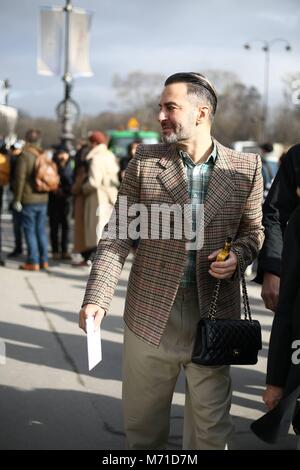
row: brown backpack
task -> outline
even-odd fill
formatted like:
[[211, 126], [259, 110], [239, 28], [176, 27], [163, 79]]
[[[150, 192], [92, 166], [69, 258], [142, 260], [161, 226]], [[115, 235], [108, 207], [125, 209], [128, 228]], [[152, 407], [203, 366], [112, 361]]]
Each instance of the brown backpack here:
[[25, 149], [32, 153], [36, 156], [35, 169], [34, 179], [35, 183], [35, 190], [38, 192], [48, 192], [55, 191], [59, 188], [60, 179], [57, 168], [57, 166], [53, 161], [49, 160], [47, 154], [41, 151], [40, 152], [35, 148], [30, 146]]
[[4, 186], [8, 184], [9, 182], [10, 168], [9, 159], [8, 155], [2, 154], [0, 151], [0, 186]]

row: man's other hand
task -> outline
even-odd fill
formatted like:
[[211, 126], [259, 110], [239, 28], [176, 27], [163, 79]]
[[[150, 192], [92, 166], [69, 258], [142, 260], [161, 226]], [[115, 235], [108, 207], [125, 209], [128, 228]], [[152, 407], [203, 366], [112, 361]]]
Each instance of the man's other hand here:
[[283, 395], [283, 388], [276, 386], [271, 385], [267, 385], [265, 390], [263, 394], [263, 400], [269, 410], [273, 409], [278, 404], [281, 399]]
[[263, 282], [261, 296], [264, 302], [266, 308], [271, 310], [275, 312], [278, 303], [280, 283], [280, 278], [277, 276], [273, 274], [265, 272]]
[[86, 319], [91, 317], [94, 318], [94, 330], [96, 331], [100, 326], [102, 320], [105, 315], [105, 310], [97, 305], [93, 304], [85, 304], [79, 313], [79, 328], [83, 329], [86, 333]]

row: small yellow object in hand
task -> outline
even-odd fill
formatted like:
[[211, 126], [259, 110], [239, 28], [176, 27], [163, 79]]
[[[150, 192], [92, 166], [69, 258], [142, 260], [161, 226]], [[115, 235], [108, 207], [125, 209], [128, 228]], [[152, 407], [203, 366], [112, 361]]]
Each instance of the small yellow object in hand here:
[[218, 254], [216, 258], [216, 261], [225, 261], [229, 256], [230, 251], [232, 243], [232, 238], [230, 237], [228, 237], [225, 242], [224, 246], [220, 252]]

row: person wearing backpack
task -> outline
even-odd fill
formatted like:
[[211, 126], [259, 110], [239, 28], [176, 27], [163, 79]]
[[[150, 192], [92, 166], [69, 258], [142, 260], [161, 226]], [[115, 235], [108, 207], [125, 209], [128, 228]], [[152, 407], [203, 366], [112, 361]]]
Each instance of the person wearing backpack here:
[[27, 131], [25, 138], [26, 143], [21, 154], [18, 159], [15, 179], [13, 208], [18, 211], [22, 212], [22, 222], [27, 248], [27, 261], [18, 268], [29, 271], [37, 271], [48, 268], [48, 240], [46, 232], [48, 193], [49, 191], [47, 185], [40, 184], [44, 180], [41, 170], [43, 166], [45, 174], [47, 168], [40, 144], [41, 134], [39, 130], [31, 129]]
[[9, 158], [5, 143], [0, 146], [0, 187], [2, 188], [8, 184], [9, 182], [10, 171]]

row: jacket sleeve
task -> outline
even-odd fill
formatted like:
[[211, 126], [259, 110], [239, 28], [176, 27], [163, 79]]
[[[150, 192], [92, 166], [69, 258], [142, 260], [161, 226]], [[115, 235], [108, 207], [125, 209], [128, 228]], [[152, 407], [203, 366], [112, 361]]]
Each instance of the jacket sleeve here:
[[252, 262], [256, 257], [260, 248], [261, 248], [264, 238], [262, 219], [263, 182], [261, 167], [261, 160], [259, 154], [256, 157], [256, 164], [249, 194], [242, 215], [236, 240], [232, 243], [232, 251], [238, 251], [242, 257], [246, 266], [252, 263]]
[[100, 239], [95, 257], [93, 261], [92, 269], [89, 277], [83, 302], [83, 305], [90, 303], [98, 305], [107, 311], [108, 309], [121, 273], [122, 268], [132, 245], [132, 241], [128, 235], [128, 227], [131, 221], [135, 217], [130, 217], [128, 213], [128, 209], [133, 204], [139, 203], [140, 195], [140, 159], [139, 150], [134, 158], [130, 163], [127, 169], [126, 175], [121, 185], [116, 203], [111, 217], [109, 222], [103, 230], [109, 233]]
[[292, 322], [293, 315], [299, 315], [299, 305], [296, 304], [299, 287], [298, 278], [299, 280], [300, 253], [300, 207], [292, 216], [286, 230], [282, 256], [282, 274], [278, 306], [273, 322], [269, 348], [267, 372], [267, 384], [284, 387], [287, 378], [291, 363], [291, 357], [292, 353], [291, 344], [293, 337], [292, 327], [293, 321]]
[[16, 169], [14, 181], [15, 181], [14, 186], [14, 202], [21, 202], [22, 200], [23, 193], [26, 179], [26, 175], [27, 169], [26, 160], [24, 155], [20, 155], [18, 158], [16, 165]]
[[258, 273], [255, 280], [261, 283], [263, 280], [263, 273], [268, 272], [274, 274], [280, 277], [281, 267], [281, 257], [283, 245], [283, 235], [288, 221], [291, 214], [298, 204], [298, 200], [296, 191], [297, 187], [295, 170], [293, 164], [292, 152], [288, 152], [281, 165], [268, 194], [263, 207], [263, 224], [265, 228], [265, 241], [258, 259]]

